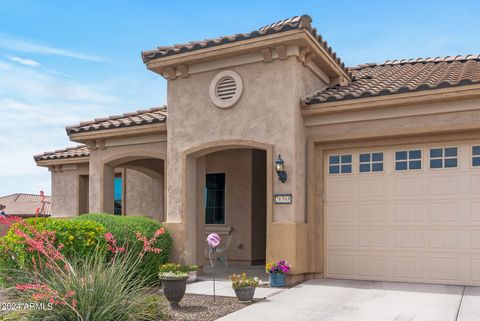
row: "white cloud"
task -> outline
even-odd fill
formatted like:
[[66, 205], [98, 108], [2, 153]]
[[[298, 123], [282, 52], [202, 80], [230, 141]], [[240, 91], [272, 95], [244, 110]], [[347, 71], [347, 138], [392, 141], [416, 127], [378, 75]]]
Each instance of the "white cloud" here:
[[39, 67], [41, 64], [39, 62], [29, 59], [19, 57], [15, 56], [6, 56], [9, 60], [17, 63], [23, 65], [34, 67]]
[[23, 65], [6, 60], [0, 63], [0, 74], [5, 74], [0, 80], [0, 148], [2, 157], [0, 157], [0, 196], [17, 192], [37, 193], [41, 189], [50, 194], [50, 174], [46, 168], [37, 167], [32, 155], [78, 144], [69, 140], [65, 131], [65, 126], [103, 116], [116, 114], [150, 106], [145, 104], [158, 97], [158, 106], [166, 97], [158, 92], [162, 85], [160, 77], [141, 81], [136, 78], [102, 78], [101, 82], [88, 83], [71, 77], [64, 77], [59, 72], [45, 69], [43, 65], [37, 68], [27, 68]]
[[60, 56], [82, 60], [91, 61], [105, 61], [100, 57], [59, 48], [37, 43], [27, 40], [17, 38], [10, 35], [4, 34], [0, 34], [0, 48], [2, 48], [22, 52], [33, 53], [47, 55], [53, 55]]

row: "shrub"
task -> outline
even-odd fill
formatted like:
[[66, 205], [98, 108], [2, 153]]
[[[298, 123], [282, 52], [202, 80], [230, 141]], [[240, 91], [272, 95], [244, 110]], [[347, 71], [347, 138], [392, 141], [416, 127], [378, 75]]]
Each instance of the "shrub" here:
[[[135, 216], [118, 216], [110, 214], [95, 213], [78, 216], [72, 220], [78, 221], [95, 221], [105, 226], [106, 230], [114, 235], [119, 245], [133, 250], [138, 252], [142, 250], [144, 242], [137, 239], [136, 233], [140, 233], [150, 239], [162, 226], [162, 224], [147, 217]], [[172, 243], [172, 237], [166, 232], [161, 235], [153, 246], [163, 250], [159, 253], [150, 252], [145, 254], [141, 266], [144, 273], [148, 276], [149, 280], [157, 280], [158, 266], [161, 264], [166, 263], [170, 254]]]
[[[142, 275], [138, 273], [145, 251], [139, 253], [132, 250], [113, 251], [111, 260], [107, 259], [103, 252], [97, 250], [90, 256], [77, 256], [69, 260], [62, 256], [56, 255], [55, 247], [50, 250], [41, 252], [53, 265], [51, 269], [43, 269], [30, 274], [29, 284], [17, 284], [16, 288], [11, 290], [20, 301], [27, 302], [34, 302], [53, 305], [52, 309], [26, 310], [19, 310], [7, 315], [6, 320], [76, 320], [91, 321], [100, 320], [104, 321], [157, 320], [164, 320], [166, 316], [166, 309], [165, 300], [157, 295], [153, 295], [152, 289], [146, 285]], [[114, 237], [104, 237], [114, 250], [118, 249]], [[28, 239], [24, 238], [25, 244], [31, 244]], [[63, 266], [69, 266], [66, 270]]]
[[[28, 270], [33, 267], [32, 258], [37, 257], [37, 253], [28, 250], [27, 245], [20, 241], [20, 236], [15, 231], [16, 228], [32, 236], [33, 226], [36, 231], [53, 234], [55, 238], [55, 246], [62, 244], [61, 253], [67, 257], [72, 257], [76, 255], [91, 255], [98, 244], [102, 247], [106, 243], [102, 235], [106, 233], [104, 226], [96, 222], [90, 221], [78, 221], [54, 218], [32, 218], [23, 220], [13, 224], [6, 236], [0, 239], [0, 274], [4, 283], [10, 281], [14, 281], [15, 275], [14, 270]], [[6, 280], [9, 276], [11, 280]]]

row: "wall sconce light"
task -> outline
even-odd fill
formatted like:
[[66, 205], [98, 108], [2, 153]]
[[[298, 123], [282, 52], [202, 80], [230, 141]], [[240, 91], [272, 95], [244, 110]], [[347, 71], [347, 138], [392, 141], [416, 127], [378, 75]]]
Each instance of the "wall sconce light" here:
[[284, 165], [284, 161], [281, 157], [281, 155], [278, 155], [278, 157], [275, 161], [275, 169], [278, 175], [279, 179], [282, 183], [285, 183], [287, 180], [287, 173], [285, 170]]

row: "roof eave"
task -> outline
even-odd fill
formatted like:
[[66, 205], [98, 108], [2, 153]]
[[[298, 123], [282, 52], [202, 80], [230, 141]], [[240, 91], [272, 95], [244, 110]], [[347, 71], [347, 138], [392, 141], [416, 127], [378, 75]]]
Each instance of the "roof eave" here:
[[82, 156], [80, 157], [67, 157], [51, 159], [43, 160], [35, 160], [37, 165], [38, 166], [43, 167], [47, 167], [59, 165], [80, 164], [86, 164], [90, 161], [88, 156]]
[[144, 125], [132, 126], [127, 127], [93, 130], [82, 132], [67, 132], [68, 135], [71, 141], [82, 143], [86, 143], [93, 140], [109, 139], [114, 138], [132, 137], [137, 136], [148, 135], [162, 133], [166, 133], [167, 129], [166, 122], [160, 123]]
[[312, 34], [307, 29], [295, 29], [249, 39], [242, 40], [220, 45], [157, 58], [145, 62], [147, 69], [163, 76], [164, 70], [171, 67], [186, 65], [191, 65], [252, 52], [257, 52], [264, 48], [273, 48], [280, 45], [296, 45], [309, 48], [314, 55], [314, 60], [321, 65], [327, 75], [333, 78], [342, 76], [349, 80], [349, 76], [346, 72], [327, 52], [318, 42]]
[[468, 99], [480, 98], [480, 84], [467, 85], [445, 88], [411, 92], [407, 93], [401, 93], [365, 98], [361, 98], [320, 103], [308, 105], [302, 102], [302, 113], [305, 117], [323, 114], [330, 114], [356, 111], [373, 110], [388, 107], [406, 106], [411, 105], [448, 101]]

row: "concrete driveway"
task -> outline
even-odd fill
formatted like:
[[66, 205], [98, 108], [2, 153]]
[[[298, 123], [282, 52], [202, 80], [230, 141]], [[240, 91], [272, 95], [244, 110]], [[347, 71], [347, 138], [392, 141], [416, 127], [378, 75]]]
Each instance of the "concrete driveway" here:
[[465, 321], [480, 320], [480, 288], [472, 287], [401, 283], [322, 279], [315, 279], [270, 297], [262, 301], [219, 319], [221, 321], [273, 320], [278, 321], [376, 321]]

